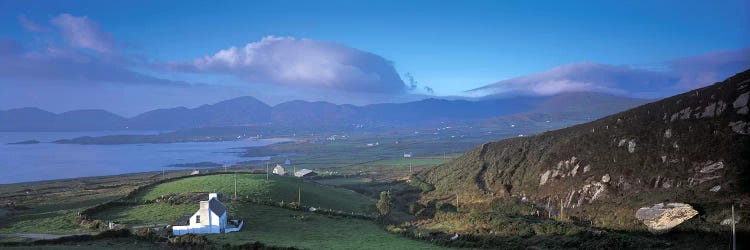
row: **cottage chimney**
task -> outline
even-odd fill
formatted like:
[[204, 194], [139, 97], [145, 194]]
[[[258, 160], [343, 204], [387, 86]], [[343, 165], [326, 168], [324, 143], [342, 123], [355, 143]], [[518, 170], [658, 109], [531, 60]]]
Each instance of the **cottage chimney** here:
[[209, 202], [212, 198], [216, 198], [218, 201], [218, 197], [217, 193], [210, 193], [208, 197]]

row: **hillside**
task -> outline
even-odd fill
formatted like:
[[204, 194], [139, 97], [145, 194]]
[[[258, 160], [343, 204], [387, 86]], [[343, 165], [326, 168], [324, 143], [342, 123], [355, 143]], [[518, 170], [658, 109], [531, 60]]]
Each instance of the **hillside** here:
[[550, 211], [559, 211], [560, 203], [573, 216], [589, 220], [595, 225], [615, 228], [642, 229], [633, 216], [636, 208], [666, 201], [688, 202], [701, 211], [701, 221], [716, 227], [727, 216], [730, 204], [735, 204], [743, 215], [748, 216], [750, 181], [750, 138], [748, 134], [748, 96], [750, 92], [750, 71], [745, 71], [719, 83], [651, 103], [591, 122], [530, 137], [515, 138], [484, 144], [451, 161], [416, 176], [435, 186], [435, 190], [425, 194], [423, 200], [452, 201], [458, 195], [467, 202], [467, 206], [482, 204], [499, 197], [525, 198]]

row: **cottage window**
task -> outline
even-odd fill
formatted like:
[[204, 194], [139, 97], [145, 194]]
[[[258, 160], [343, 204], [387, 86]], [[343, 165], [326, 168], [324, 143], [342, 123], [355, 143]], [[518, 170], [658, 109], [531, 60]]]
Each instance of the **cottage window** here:
[[196, 220], [195, 218], [196, 223], [200, 223], [200, 215], [196, 215]]

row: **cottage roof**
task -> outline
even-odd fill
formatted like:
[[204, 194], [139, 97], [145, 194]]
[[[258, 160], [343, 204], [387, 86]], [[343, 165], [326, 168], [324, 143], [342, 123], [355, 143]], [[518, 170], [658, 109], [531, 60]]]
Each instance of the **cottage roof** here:
[[189, 219], [190, 221], [191, 215], [189, 214], [185, 214], [187, 215], [184, 215], [175, 221], [172, 225], [173, 226], [186, 226], [190, 225]]
[[215, 198], [213, 198], [209, 200], [209, 209], [215, 213], [216, 214], [220, 216], [226, 212], [227, 211], [227, 207], [221, 202], [217, 199]]
[[313, 171], [308, 169], [303, 169], [298, 171], [297, 170], [296, 174], [302, 176], [306, 175], [310, 173], [313, 173]]

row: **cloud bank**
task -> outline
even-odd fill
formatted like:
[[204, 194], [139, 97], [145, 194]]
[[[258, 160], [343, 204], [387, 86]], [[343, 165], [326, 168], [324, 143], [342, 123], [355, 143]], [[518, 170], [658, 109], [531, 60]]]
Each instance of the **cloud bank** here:
[[409, 101], [423, 96], [415, 94], [419, 88], [405, 86], [391, 62], [378, 55], [336, 43], [306, 39], [269, 36], [240, 47], [231, 47], [193, 60], [178, 62], [155, 62], [148, 57], [128, 54], [118, 47], [119, 42], [97, 22], [88, 17], [62, 13], [40, 23], [23, 15], [16, 16], [19, 25], [41, 43], [20, 44], [17, 39], [0, 37], [0, 108], [11, 108], [31, 105], [58, 111], [81, 108], [103, 108], [125, 114], [132, 114], [157, 107], [190, 106], [246, 95], [252, 95], [270, 103], [298, 99], [319, 101], [324, 100], [340, 103], [363, 104], [397, 101]]
[[308, 39], [299, 39], [287, 37], [266, 36], [259, 41], [248, 43], [242, 47], [232, 47], [218, 51], [214, 55], [209, 55], [186, 62], [168, 62], [163, 64], [165, 68], [176, 71], [227, 74], [239, 77], [249, 83], [257, 83], [270, 84], [294, 87], [312, 87], [348, 91], [386, 93], [402, 93], [408, 89], [394, 68], [391, 62], [377, 55], [335, 43]]
[[675, 74], [680, 78], [675, 87], [681, 90], [687, 90], [705, 86], [712, 83], [723, 80], [728, 77], [739, 72], [750, 68], [750, 47], [746, 47], [738, 50], [725, 50], [710, 52], [702, 55], [679, 58], [668, 61], [665, 63], [671, 70]]
[[[130, 58], [118, 54], [112, 35], [102, 30], [97, 23], [86, 17], [79, 17], [64, 13], [51, 18], [50, 23], [59, 33], [65, 44], [47, 43], [46, 47], [29, 49], [24, 47], [14, 39], [0, 37], [0, 79], [5, 85], [24, 86], [43, 84], [88, 85], [98, 84], [155, 85], [178, 86], [188, 86], [187, 82], [164, 79], [139, 72], [133, 69], [140, 65]], [[18, 17], [20, 25], [30, 32], [43, 32], [48, 31], [46, 27], [38, 24], [22, 15]]]
[[64, 13], [51, 19], [51, 23], [58, 28], [61, 33], [63, 38], [72, 46], [79, 48], [90, 49], [99, 52], [110, 52], [114, 50], [114, 44], [112, 34], [102, 31], [98, 24], [85, 16], [79, 17]]
[[474, 94], [517, 94], [550, 95], [566, 92], [593, 91], [640, 97], [662, 97], [704, 86], [720, 81], [736, 73], [750, 68], [750, 47], [736, 50], [718, 51], [700, 55], [669, 60], [659, 64], [663, 70], [646, 69], [629, 66], [619, 66], [588, 62], [568, 64], [555, 67], [543, 72], [521, 76], [497, 82], [467, 91]]
[[33, 21], [29, 19], [24, 15], [19, 15], [18, 17], [18, 21], [19, 23], [25, 30], [33, 32], [45, 32], [49, 30], [44, 26], [40, 25]]

